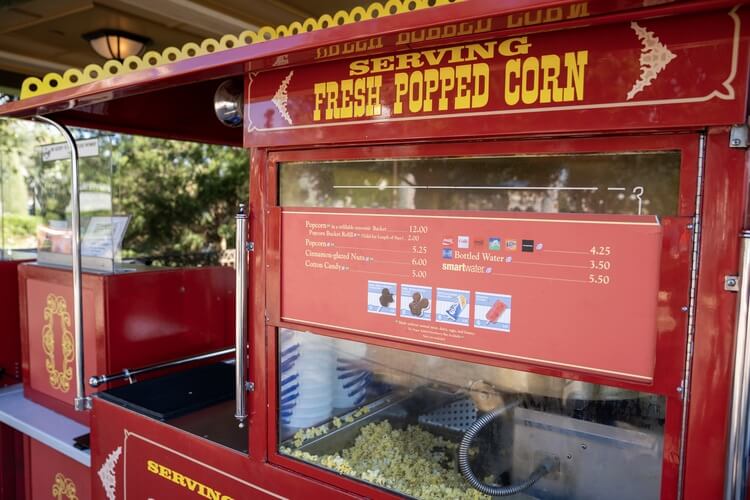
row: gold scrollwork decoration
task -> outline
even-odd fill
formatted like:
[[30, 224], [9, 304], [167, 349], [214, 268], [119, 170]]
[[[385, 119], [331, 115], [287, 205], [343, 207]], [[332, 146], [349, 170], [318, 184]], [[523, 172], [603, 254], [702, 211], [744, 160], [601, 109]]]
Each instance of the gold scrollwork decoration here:
[[[67, 393], [70, 389], [70, 384], [72, 377], [72, 362], [74, 358], [74, 339], [70, 330], [71, 322], [70, 316], [67, 310], [67, 304], [64, 297], [50, 293], [47, 297], [44, 312], [44, 319], [46, 323], [42, 330], [43, 349], [46, 356], [45, 366], [49, 376], [49, 381], [52, 388]], [[62, 332], [61, 339], [62, 363], [58, 371], [55, 353], [55, 320], [58, 316]]]
[[76, 486], [72, 480], [60, 473], [55, 474], [55, 481], [52, 487], [52, 495], [57, 500], [78, 500]]
[[396, 15], [458, 2], [464, 0], [384, 0], [384, 3], [375, 2], [366, 7], [357, 6], [350, 11], [339, 11], [332, 15], [325, 14], [318, 18], [308, 18], [303, 22], [295, 21], [288, 25], [262, 27], [255, 31], [245, 31], [237, 35], [226, 35], [217, 40], [210, 37], [199, 44], [189, 42], [180, 48], [169, 47], [160, 52], [150, 51], [140, 57], [131, 55], [123, 61], [110, 60], [102, 65], [90, 64], [82, 70], [76, 69], [69, 69], [62, 74], [50, 73], [41, 78], [29, 77], [24, 80], [21, 91], [21, 99], [37, 96], [136, 71], [155, 67], [185, 59], [294, 35], [301, 33], [321, 30], [387, 16]]

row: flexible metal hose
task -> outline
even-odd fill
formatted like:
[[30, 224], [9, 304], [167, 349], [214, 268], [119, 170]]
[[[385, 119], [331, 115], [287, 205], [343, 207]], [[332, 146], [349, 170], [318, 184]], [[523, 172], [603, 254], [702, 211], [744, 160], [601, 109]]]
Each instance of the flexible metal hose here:
[[458, 461], [461, 474], [473, 488], [487, 495], [494, 496], [510, 496], [526, 490], [557, 466], [557, 459], [547, 456], [542, 462], [531, 474], [526, 480], [518, 484], [506, 486], [489, 485], [480, 480], [473, 472], [469, 463], [468, 452], [472, 442], [476, 436], [486, 425], [512, 408], [518, 405], [518, 402], [513, 402], [506, 405], [500, 406], [478, 418], [465, 433], [459, 445], [458, 452]]

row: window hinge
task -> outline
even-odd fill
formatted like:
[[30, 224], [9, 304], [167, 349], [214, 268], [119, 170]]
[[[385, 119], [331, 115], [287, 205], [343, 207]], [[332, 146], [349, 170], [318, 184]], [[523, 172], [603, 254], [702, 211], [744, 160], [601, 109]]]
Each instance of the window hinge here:
[[733, 125], [730, 130], [730, 141], [729, 148], [740, 148], [744, 149], [748, 148], [748, 127], [745, 123], [741, 125]]

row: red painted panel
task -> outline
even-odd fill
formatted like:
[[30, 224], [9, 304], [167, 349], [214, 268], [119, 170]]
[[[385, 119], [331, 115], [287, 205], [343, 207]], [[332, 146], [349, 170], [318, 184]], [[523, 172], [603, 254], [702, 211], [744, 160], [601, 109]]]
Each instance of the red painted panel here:
[[2, 304], [2, 320], [0, 324], [0, 387], [21, 382], [21, 353], [19, 308], [18, 277], [17, 272], [18, 266], [22, 261], [0, 261], [0, 304]]
[[[39, 402], [56, 400], [70, 410], [68, 416], [85, 423], [86, 415], [72, 411], [76, 390], [74, 326], [73, 321], [73, 292], [70, 284], [46, 280], [42, 277], [27, 276], [27, 271], [33, 266], [23, 266], [20, 271], [26, 292], [24, 312], [26, 319], [26, 328], [23, 333], [25, 346], [24, 364], [27, 371], [24, 378], [25, 395]], [[85, 364], [85, 378], [107, 370], [100, 353], [102, 345], [97, 346], [97, 337], [94, 333], [102, 330], [104, 322], [102, 279], [96, 276], [86, 275], [83, 281], [83, 312], [84, 332], [92, 332], [84, 336]], [[47, 398], [37, 399], [36, 394]], [[63, 275], [70, 279], [70, 272]], [[63, 271], [54, 271], [60, 276]]]
[[[569, 138], [554, 140], [424, 144], [411, 144], [311, 150], [295, 150], [273, 153], [269, 156], [268, 178], [259, 191], [264, 198], [276, 200], [278, 162], [290, 161], [351, 160], [361, 158], [397, 158], [444, 157], [472, 155], [492, 155], [631, 151], [680, 150], [682, 157], [678, 217], [668, 217], [661, 220], [666, 227], [661, 252], [656, 324], [658, 329], [654, 383], [650, 386], [621, 380], [615, 378], [492, 358], [383, 338], [371, 337], [334, 329], [304, 325], [303, 329], [339, 338], [366, 342], [382, 346], [476, 363], [499, 366], [553, 376], [661, 394], [667, 398], [662, 475], [662, 498], [675, 498], [680, 460], [680, 435], [682, 415], [682, 400], [678, 389], [683, 375], [687, 317], [684, 307], [688, 302], [689, 269], [692, 234], [686, 227], [695, 208], [696, 179], [698, 156], [697, 135], [681, 135], [625, 136], [621, 137]], [[271, 216], [264, 217], [267, 261], [264, 288], [268, 297], [267, 307], [271, 321], [264, 335], [255, 334], [255, 340], [267, 342], [265, 366], [276, 366], [277, 350], [274, 326], [301, 328], [298, 324], [278, 320], [281, 314], [281, 283], [282, 277], [280, 260], [281, 238], [281, 218], [271, 210]], [[269, 369], [267, 383], [269, 401], [267, 438], [272, 461], [306, 476], [318, 479], [359, 494], [387, 499], [387, 493], [272, 452], [277, 448], [277, 377]], [[257, 150], [255, 155], [260, 162], [265, 156], [265, 150]], [[258, 200], [258, 211], [269, 206]]]
[[685, 499], [720, 498], [723, 493], [729, 407], [733, 362], [737, 294], [724, 290], [724, 276], [738, 273], [739, 260], [739, 233], [745, 226], [745, 209], [747, 201], [747, 151], [728, 148], [729, 136], [725, 129], [710, 130], [707, 142], [703, 215], [694, 354], [692, 370], [685, 470]]
[[[238, 500], [248, 498], [356, 498], [344, 492], [270, 465], [261, 458], [247, 456], [99, 399], [95, 399], [92, 422], [92, 498], [106, 500], [102, 477], [107, 478], [114, 487], [116, 498], [187, 498], [200, 496], [190, 492], [191, 488], [208, 492], [208, 488]], [[234, 421], [223, 425], [237, 425]]]
[[107, 361], [110, 372], [223, 348], [232, 344], [234, 328], [234, 271], [227, 267], [174, 269], [117, 275], [107, 279]]
[[91, 477], [89, 468], [45, 445], [31, 438], [25, 436], [25, 458], [27, 466], [27, 490], [26, 495], [28, 500], [47, 499], [51, 498], [65, 500], [91, 499]]
[[355, 142], [365, 136], [370, 140], [402, 140], [407, 138], [470, 137], [528, 132], [563, 132], [732, 123], [741, 121], [746, 95], [744, 75], [747, 70], [747, 15], [734, 10], [703, 15], [665, 18], [569, 31], [554, 31], [509, 38], [494, 38], [477, 44], [318, 64], [304, 68], [285, 69], [249, 75], [249, 100], [246, 106], [246, 146]]
[[[568, 369], [561, 369], [453, 351], [425, 345], [417, 346], [385, 338], [367, 336], [366, 341], [374, 344], [467, 361], [529, 371], [540, 374], [663, 394], [667, 396], [679, 396], [678, 390], [683, 375], [687, 313], [681, 309], [688, 303], [689, 266], [691, 235], [686, 228], [687, 218], [694, 213], [695, 199], [695, 176], [698, 158], [698, 142], [695, 135], [680, 135], [628, 136], [624, 137], [568, 138], [564, 140], [503, 141], [493, 142], [422, 144], [310, 150], [296, 150], [272, 153], [269, 158], [268, 199], [277, 199], [275, 194], [277, 163], [288, 161], [350, 160], [360, 158], [380, 158], [463, 157], [469, 151], [472, 155], [543, 154], [599, 152], [680, 150], [682, 158], [680, 177], [679, 218], [663, 218], [662, 224], [679, 226], [679, 230], [667, 230], [663, 241], [657, 312], [657, 338], [655, 376], [651, 386]], [[266, 292], [269, 298], [267, 308], [273, 325], [294, 328], [300, 326], [290, 322], [280, 322], [280, 221], [280, 217], [267, 217], [263, 219], [268, 225], [268, 255]], [[306, 329], [342, 338], [365, 341], [361, 335], [342, 331], [305, 325]], [[676, 416], [680, 405], [672, 405], [669, 416]], [[270, 366], [276, 363], [272, 356], [265, 361]]]
[[[645, 382], [653, 379], [656, 341], [656, 311], [662, 228], [654, 217], [578, 215], [507, 214], [482, 212], [300, 209], [282, 210], [282, 247], [281, 320], [408, 341]], [[669, 225], [665, 229], [680, 232], [679, 226]]]
[[0, 498], [10, 500], [15, 499], [20, 500], [24, 498], [24, 482], [23, 435], [12, 428], [4, 424], [0, 424]]
[[[209, 267], [189, 269], [173, 269], [114, 275], [83, 274], [83, 298], [86, 377], [134, 368], [226, 347], [231, 344], [233, 325], [234, 276], [230, 268]], [[21, 267], [20, 278], [23, 319], [25, 394], [33, 400], [80, 422], [88, 424], [88, 414], [75, 412], [72, 407], [75, 391], [75, 376], [73, 344], [73, 305], [71, 271], [28, 265]], [[63, 305], [69, 324], [64, 328], [61, 322]], [[94, 388], [87, 387], [87, 393], [96, 392]]]

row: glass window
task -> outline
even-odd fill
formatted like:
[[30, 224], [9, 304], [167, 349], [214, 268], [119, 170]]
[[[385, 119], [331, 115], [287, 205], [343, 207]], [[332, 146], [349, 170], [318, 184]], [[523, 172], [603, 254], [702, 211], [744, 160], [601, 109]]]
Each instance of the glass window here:
[[[105, 132], [89, 129], [71, 128], [78, 145], [81, 228], [83, 267], [89, 271], [119, 272], [152, 267], [201, 266], [232, 263], [234, 243], [234, 214], [240, 201], [246, 201], [249, 175], [247, 151], [239, 148]], [[72, 212], [70, 196], [71, 170], [68, 147], [60, 133], [49, 125], [23, 120], [0, 120], [0, 258], [33, 257], [39, 249], [39, 263], [70, 266]]]
[[526, 155], [495, 157], [398, 159], [353, 161], [291, 162], [282, 164], [280, 170], [280, 205], [285, 206], [318, 206], [322, 207], [478, 210], [543, 212], [676, 215], [678, 202], [680, 154], [676, 152], [641, 152], [637, 153], [555, 155]]
[[278, 333], [280, 452], [286, 455], [407, 496], [427, 499], [488, 498], [469, 483], [503, 489], [531, 481], [517, 498], [638, 499], [659, 498], [665, 411], [665, 398], [645, 393], [457, 361], [283, 329]]

